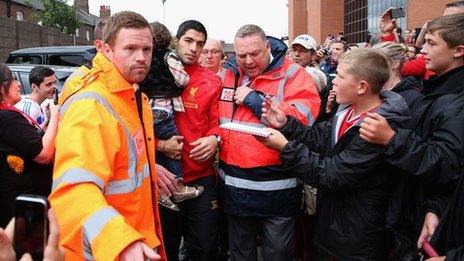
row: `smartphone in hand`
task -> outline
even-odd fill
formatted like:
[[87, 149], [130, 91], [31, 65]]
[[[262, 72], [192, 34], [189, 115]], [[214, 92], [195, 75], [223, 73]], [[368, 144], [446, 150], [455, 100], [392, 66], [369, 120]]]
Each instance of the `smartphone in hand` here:
[[390, 10], [390, 15], [391, 19], [405, 18], [403, 17], [405, 17], [405, 13], [403, 9], [404, 8], [398, 7], [400, 8], [395, 8]]
[[45, 197], [34, 195], [24, 195], [17, 196], [15, 206], [15, 216], [14, 239], [14, 247], [17, 257], [21, 257], [23, 254], [28, 253], [32, 256], [33, 260], [42, 260], [48, 236], [48, 223], [47, 214], [49, 206], [47, 199]]

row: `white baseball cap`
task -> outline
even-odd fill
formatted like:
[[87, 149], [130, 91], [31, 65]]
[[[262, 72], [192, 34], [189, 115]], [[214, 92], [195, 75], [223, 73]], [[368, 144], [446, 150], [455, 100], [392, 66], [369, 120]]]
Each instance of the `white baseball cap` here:
[[314, 38], [308, 35], [304, 34], [297, 36], [293, 41], [291, 45], [293, 46], [295, 44], [299, 44], [305, 48], [309, 50], [310, 49], [316, 50], [317, 48], [317, 44]]

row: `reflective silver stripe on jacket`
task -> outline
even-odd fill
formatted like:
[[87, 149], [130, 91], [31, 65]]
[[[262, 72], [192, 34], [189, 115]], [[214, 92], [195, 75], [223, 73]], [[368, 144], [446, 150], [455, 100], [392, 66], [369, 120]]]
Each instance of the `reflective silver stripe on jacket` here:
[[150, 176], [149, 164], [147, 162], [142, 168], [141, 173], [136, 173], [136, 167], [137, 163], [136, 159], [135, 144], [129, 129], [123, 122], [121, 118], [114, 110], [105, 98], [104, 98], [97, 92], [92, 91], [88, 92], [79, 93], [69, 98], [60, 109], [60, 116], [62, 117], [66, 112], [71, 104], [74, 102], [88, 99], [97, 101], [102, 106], [123, 126], [124, 132], [126, 137], [127, 145], [129, 149], [128, 158], [129, 167], [128, 168], [128, 179], [114, 181], [110, 181], [105, 187], [103, 181], [97, 176], [87, 170], [80, 168], [73, 168], [68, 170], [59, 178], [53, 182], [53, 190], [57, 188], [63, 182], [74, 184], [88, 182], [94, 183], [101, 188], [105, 195], [110, 195], [128, 193], [138, 189], [142, 184], [144, 179]]
[[136, 190], [142, 186], [144, 180], [150, 176], [149, 165], [145, 163], [142, 170], [140, 173], [135, 174], [133, 178], [111, 181], [105, 186], [104, 182], [97, 176], [87, 170], [80, 168], [73, 168], [69, 169], [62, 174], [59, 178], [53, 181], [52, 188], [53, 192], [60, 184], [65, 183], [71, 184], [88, 183], [93, 183], [99, 187], [102, 191], [104, 195], [112, 195], [128, 193], [132, 192]]
[[150, 173], [148, 164], [144, 164], [143, 168], [141, 173], [135, 175], [133, 179], [129, 179], [113, 181], [109, 182], [107, 186], [104, 191], [104, 194], [107, 195], [122, 194], [131, 192], [137, 189], [142, 186], [142, 184], [145, 178], [149, 177]]
[[285, 73], [285, 77], [282, 79], [281, 80], [278, 86], [278, 89], [276, 97], [277, 98], [277, 102], [281, 103], [284, 99], [284, 91], [286, 82], [289, 77], [293, 76], [293, 74], [297, 71], [300, 66], [301, 65], [295, 64], [291, 64]]
[[[287, 70], [285, 73], [285, 77], [281, 80], [278, 87], [278, 91], [276, 97], [276, 103], [279, 104], [284, 101], [284, 97], [285, 85], [288, 78], [292, 76], [297, 71], [300, 66], [297, 64], [292, 64]], [[308, 108], [304, 105], [298, 102], [291, 102], [290, 105], [294, 106], [308, 121], [308, 125], [311, 126], [314, 122], [315, 120], [309, 108]]]
[[315, 120], [310, 110], [304, 105], [298, 102], [294, 102], [290, 104], [292, 105], [306, 118], [308, 122], [308, 126], [311, 126], [314, 122]]
[[84, 236], [83, 234], [84, 244], [84, 257], [88, 260], [94, 260], [91, 249], [91, 244], [94, 239], [100, 234], [106, 224], [115, 217], [120, 215], [116, 210], [111, 207], [103, 207], [94, 213], [84, 222], [83, 226], [83, 230]]
[[268, 181], [255, 181], [234, 177], [225, 174], [223, 170], [218, 169], [219, 174], [222, 180], [224, 181], [226, 185], [238, 188], [245, 189], [260, 191], [273, 191], [293, 188], [298, 186], [301, 182], [296, 178], [292, 178], [276, 180]]
[[60, 176], [60, 177], [54, 180], [53, 179], [52, 187], [52, 191], [54, 191], [60, 184], [64, 182], [72, 184], [85, 183], [93, 183], [99, 187], [102, 191], [104, 189], [105, 185], [104, 181], [101, 178], [86, 170], [81, 168], [71, 168], [67, 170]]

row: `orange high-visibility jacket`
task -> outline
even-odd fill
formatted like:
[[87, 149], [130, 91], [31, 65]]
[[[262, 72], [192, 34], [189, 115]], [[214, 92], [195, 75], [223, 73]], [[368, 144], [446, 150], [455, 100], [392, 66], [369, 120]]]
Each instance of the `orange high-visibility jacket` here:
[[71, 83], [67, 86], [65, 96], [60, 97], [61, 102], [59, 130], [56, 139], [56, 150], [52, 192], [49, 199], [59, 222], [60, 232], [60, 243], [66, 250], [66, 260], [94, 259], [99, 260], [115, 260], [128, 245], [137, 240], [142, 240], [153, 248], [158, 247], [158, 252], [165, 257], [162, 245], [162, 238], [155, 192], [152, 195], [152, 182], [156, 189], [156, 176], [154, 164], [154, 140], [152, 114], [146, 96], [142, 97], [143, 122], [139, 118], [134, 87], [125, 80], [111, 63], [102, 54], [97, 54], [93, 61], [93, 67], [87, 74]]

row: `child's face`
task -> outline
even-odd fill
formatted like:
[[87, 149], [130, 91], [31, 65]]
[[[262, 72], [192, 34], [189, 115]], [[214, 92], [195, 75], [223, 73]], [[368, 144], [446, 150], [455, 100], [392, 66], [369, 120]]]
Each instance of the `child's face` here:
[[344, 63], [339, 63], [337, 69], [337, 75], [333, 81], [333, 88], [336, 94], [336, 99], [337, 103], [342, 104], [353, 104], [356, 99], [358, 95], [358, 89], [359, 81], [348, 71], [351, 65]]
[[426, 68], [440, 75], [454, 68], [454, 55], [456, 48], [450, 48], [440, 35], [438, 31], [433, 32], [435, 33], [425, 35], [425, 43], [421, 51], [425, 56], [426, 64]]

